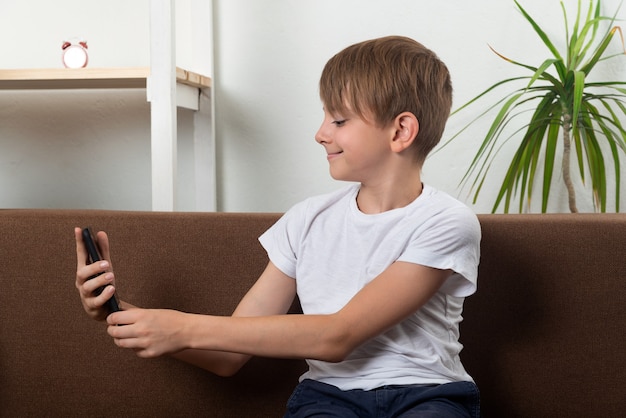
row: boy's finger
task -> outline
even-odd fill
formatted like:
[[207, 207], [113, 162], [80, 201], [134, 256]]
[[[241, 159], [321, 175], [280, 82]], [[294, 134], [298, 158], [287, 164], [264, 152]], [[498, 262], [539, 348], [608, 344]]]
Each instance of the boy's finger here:
[[87, 264], [87, 253], [83, 242], [82, 235], [82, 229], [76, 226], [74, 230], [75, 234], [76, 249], [77, 261], [77, 267], [80, 268]]
[[97, 244], [103, 258], [110, 261], [110, 250], [108, 236], [105, 231], [99, 231], [96, 235]]

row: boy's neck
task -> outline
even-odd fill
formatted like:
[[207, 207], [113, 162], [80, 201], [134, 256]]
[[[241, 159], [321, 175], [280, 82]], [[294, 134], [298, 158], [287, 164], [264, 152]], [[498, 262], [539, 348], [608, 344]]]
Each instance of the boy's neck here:
[[399, 180], [387, 180], [387, 183], [381, 183], [373, 185], [367, 185], [362, 183], [356, 199], [359, 210], [366, 214], [374, 214], [404, 207], [410, 204], [422, 194], [423, 186], [419, 175], [410, 178], [406, 178]]

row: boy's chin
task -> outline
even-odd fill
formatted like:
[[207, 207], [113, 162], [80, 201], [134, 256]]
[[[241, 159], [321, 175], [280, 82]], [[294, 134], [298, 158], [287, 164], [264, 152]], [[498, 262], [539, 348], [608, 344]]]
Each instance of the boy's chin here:
[[334, 170], [330, 169], [329, 172], [330, 176], [335, 180], [340, 181], [349, 181], [351, 180], [347, 180], [345, 175], [342, 175], [342, 173], [340, 173]]
[[359, 183], [360, 181], [356, 179], [346, 176], [342, 176], [337, 174], [333, 174], [332, 171], [330, 174], [331, 178], [332, 178], [337, 181], [350, 182], [355, 183]]

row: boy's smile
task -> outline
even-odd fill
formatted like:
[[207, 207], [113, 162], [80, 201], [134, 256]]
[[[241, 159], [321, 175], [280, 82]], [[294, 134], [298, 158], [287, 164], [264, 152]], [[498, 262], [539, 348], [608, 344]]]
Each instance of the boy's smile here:
[[327, 152], [327, 159], [330, 161], [335, 158], [339, 156], [339, 155], [343, 153], [343, 151], [339, 151], [337, 152]]

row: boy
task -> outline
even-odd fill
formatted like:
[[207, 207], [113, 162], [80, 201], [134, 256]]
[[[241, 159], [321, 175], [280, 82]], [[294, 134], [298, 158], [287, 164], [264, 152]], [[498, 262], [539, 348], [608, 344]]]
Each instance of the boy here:
[[[309, 367], [289, 401], [286, 417], [327, 416], [349, 417], [388, 416], [479, 417], [479, 392], [460, 362], [459, 325], [464, 298], [476, 290], [480, 229], [476, 216], [463, 204], [421, 182], [420, 175], [424, 159], [440, 139], [451, 108], [452, 88], [447, 68], [431, 51], [407, 37], [385, 37], [350, 46], [329, 60], [322, 73], [319, 92], [324, 106], [324, 120], [314, 139], [325, 148], [333, 179], [355, 182], [339, 190], [298, 203], [259, 238], [271, 261], [230, 317], [187, 314], [175, 311], [138, 309], [124, 302], [124, 310], [107, 316], [108, 332], [119, 347], [134, 349], [140, 358], [169, 354], [221, 375], [233, 375], [252, 355], [306, 359]], [[97, 287], [114, 284], [109, 261], [87, 265], [79, 228], [76, 232], [78, 264], [76, 282], [86, 312], [95, 319], [106, 319], [101, 305], [115, 292], [111, 285], [98, 297], [92, 293]], [[304, 315], [285, 315], [297, 293]], [[102, 232], [97, 236], [105, 259], [110, 260], [107, 235]], [[107, 272], [93, 280], [85, 280], [98, 272]]]

